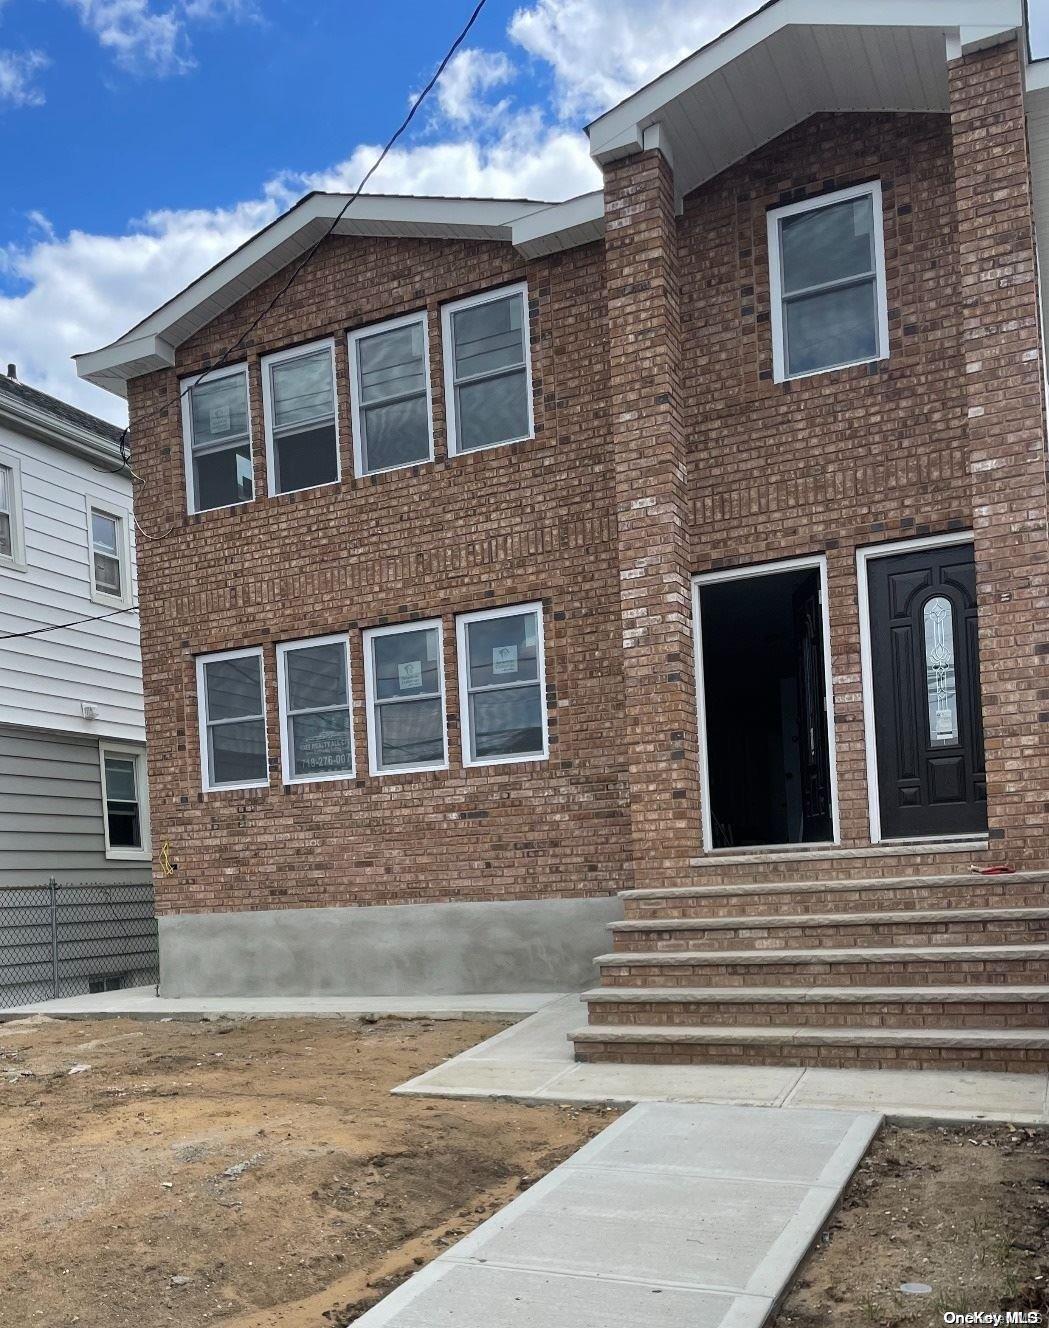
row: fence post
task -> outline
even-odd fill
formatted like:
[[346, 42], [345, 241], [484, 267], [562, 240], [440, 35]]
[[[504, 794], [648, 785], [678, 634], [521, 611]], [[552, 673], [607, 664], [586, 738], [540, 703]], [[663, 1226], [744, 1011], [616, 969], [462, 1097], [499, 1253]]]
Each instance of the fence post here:
[[57, 880], [52, 876], [48, 884], [51, 921], [52, 978], [53, 996], [56, 1000], [60, 995], [59, 985], [59, 959], [57, 909]]

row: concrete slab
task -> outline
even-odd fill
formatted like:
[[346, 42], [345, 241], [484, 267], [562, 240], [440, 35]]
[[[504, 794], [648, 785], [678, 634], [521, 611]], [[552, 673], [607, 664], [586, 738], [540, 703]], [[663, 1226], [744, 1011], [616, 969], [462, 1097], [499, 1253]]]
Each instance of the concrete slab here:
[[[813, 1107], [859, 1112], [875, 1109], [898, 1118], [999, 1120], [1020, 1124], [1049, 1124], [1049, 1075], [929, 1071], [863, 1071], [741, 1066], [654, 1066], [575, 1063], [567, 1034], [581, 1024], [578, 996], [564, 996], [487, 1041], [398, 1087], [395, 1092], [407, 1095], [474, 1098], [490, 1096], [540, 1102], [546, 1101], [627, 1104], [655, 1101], [777, 1107]], [[472, 1068], [482, 1063], [497, 1067], [482, 1074]]]
[[522, 1019], [563, 997], [559, 992], [493, 993], [395, 997], [211, 997], [159, 998], [151, 986], [40, 1002], [0, 1009], [0, 1022], [39, 1013], [60, 1019], [122, 1017], [145, 1019], [258, 1018], [307, 1017], [357, 1018], [362, 1016], [497, 1021], [505, 1019]]
[[647, 1104], [636, 1107], [359, 1320], [363, 1328], [491, 1328], [682, 1328], [759, 1328], [821, 1228], [878, 1127], [880, 1115]]

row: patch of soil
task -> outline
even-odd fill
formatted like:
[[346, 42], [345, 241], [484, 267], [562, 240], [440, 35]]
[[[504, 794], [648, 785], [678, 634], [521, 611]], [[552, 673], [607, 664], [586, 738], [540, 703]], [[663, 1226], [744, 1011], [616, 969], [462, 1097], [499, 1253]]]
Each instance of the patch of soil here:
[[1041, 1312], [1029, 1322], [1045, 1324], [1049, 1315], [1049, 1130], [1001, 1125], [885, 1126], [845, 1192], [841, 1207], [800, 1272], [773, 1324], [780, 1328], [942, 1328], [945, 1313], [1005, 1313]]
[[498, 1102], [438, 1102], [390, 1096], [390, 1088], [499, 1031], [500, 1025], [436, 1021], [253, 1020], [200, 1022], [64, 1021], [34, 1019], [0, 1024], [0, 1298], [3, 1324], [74, 1328], [169, 1328], [222, 1323], [229, 1328], [344, 1328], [407, 1276], [499, 1208], [609, 1123], [612, 1111]]

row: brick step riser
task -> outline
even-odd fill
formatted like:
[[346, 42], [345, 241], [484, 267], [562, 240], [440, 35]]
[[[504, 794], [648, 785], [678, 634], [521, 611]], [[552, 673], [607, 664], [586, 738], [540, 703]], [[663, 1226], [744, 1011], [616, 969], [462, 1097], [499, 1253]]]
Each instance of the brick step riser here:
[[819, 1027], [907, 1029], [941, 1028], [965, 1031], [978, 1030], [1045, 1030], [1049, 1025], [1049, 1005], [1042, 1003], [938, 1003], [931, 995], [928, 1004], [910, 1001], [898, 1009], [887, 1009], [884, 1002], [865, 1004], [770, 1002], [709, 1004], [635, 1003], [620, 1005], [594, 1004], [589, 1007], [589, 1024], [602, 1026], [749, 1027]]
[[827, 914], [887, 912], [964, 908], [969, 909], [1000, 909], [1049, 907], [1049, 885], [1033, 884], [993, 891], [984, 886], [963, 889], [931, 888], [908, 890], [870, 890], [851, 892], [826, 891], [790, 893], [769, 893], [692, 898], [624, 899], [624, 916], [629, 920], [739, 917], [746, 916], [796, 916], [802, 914]]
[[795, 965], [788, 963], [752, 965], [746, 963], [689, 965], [633, 964], [603, 964], [600, 984], [605, 987], [687, 987], [706, 988], [789, 987], [887, 987], [1030, 985], [1046, 984], [1046, 963], [1041, 960], [1001, 959], [988, 963], [952, 960], [941, 963], [925, 960], [909, 963], [902, 957], [900, 961], [834, 962]]
[[817, 924], [786, 927], [723, 929], [695, 928], [667, 931], [647, 927], [635, 932], [613, 932], [613, 950], [618, 953], [672, 952], [695, 951], [709, 952], [746, 950], [873, 948], [952, 946], [1030, 945], [1049, 943], [1049, 924], [1044, 920], [1010, 920], [1005, 915], [999, 920], [946, 922], [935, 924], [906, 922], [856, 925], [840, 924]]
[[806, 1068], [928, 1070], [1022, 1073], [1043, 1073], [1049, 1065], [1049, 1050], [989, 1049], [814, 1046], [810, 1047], [786, 1046], [781, 1047], [729, 1043], [705, 1046], [616, 1042], [612, 1043], [580, 1042], [575, 1043], [575, 1059], [580, 1062], [623, 1064], [721, 1066], [780, 1066]]

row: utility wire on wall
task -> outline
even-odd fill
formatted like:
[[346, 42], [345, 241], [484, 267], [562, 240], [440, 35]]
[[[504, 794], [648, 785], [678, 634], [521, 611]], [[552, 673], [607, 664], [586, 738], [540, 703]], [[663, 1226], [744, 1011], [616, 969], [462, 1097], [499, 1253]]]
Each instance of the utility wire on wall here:
[[[351, 207], [361, 195], [368, 183], [410, 125], [475, 24], [488, 0], [478, 0], [464, 25], [446, 52], [433, 75], [412, 103], [407, 113], [364, 175], [357, 187], [348, 197], [328, 227], [307, 251], [269, 302], [236, 339], [223, 351], [218, 360], [196, 377], [195, 382], [180, 391], [176, 404], [180, 403], [191, 389], [225, 366], [236, 352], [244, 346], [250, 336], [279, 304], [324, 243], [330, 238]], [[131, 456], [128, 442], [130, 424], [122, 432], [119, 442], [120, 464], [106, 473], [117, 475], [126, 473], [134, 484], [143, 485], [146, 481], [131, 468]], [[104, 614], [21, 632], [0, 634], [0, 640], [31, 636], [78, 625], [91, 620], [111, 617], [115, 614]], [[170, 410], [169, 402], [141, 416], [138, 426]], [[135, 527], [144, 537], [154, 540], [165, 538], [172, 533], [174, 526], [159, 535], [150, 535], [136, 519]], [[123, 609], [114, 613], [130, 612], [135, 610]]]

